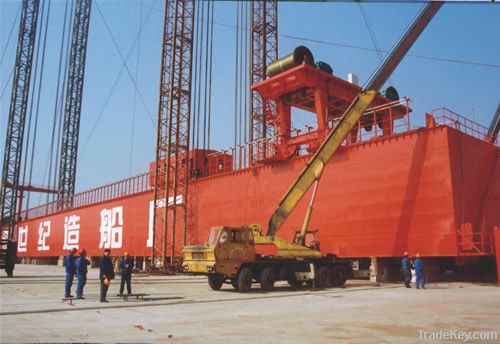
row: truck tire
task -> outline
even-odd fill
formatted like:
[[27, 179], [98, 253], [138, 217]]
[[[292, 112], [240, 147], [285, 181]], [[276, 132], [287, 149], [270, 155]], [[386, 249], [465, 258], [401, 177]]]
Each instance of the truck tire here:
[[316, 288], [326, 288], [331, 287], [332, 281], [332, 274], [331, 270], [327, 267], [326, 266], [323, 266], [319, 267], [316, 273], [315, 284]]
[[344, 286], [345, 283], [347, 278], [347, 274], [346, 270], [344, 266], [338, 265], [339, 266], [334, 266], [332, 269], [332, 285], [335, 287], [340, 287]]
[[241, 292], [248, 292], [251, 288], [253, 275], [251, 269], [247, 267], [243, 267], [239, 272], [237, 278], [237, 289]]
[[298, 288], [302, 286], [303, 282], [304, 281], [297, 280], [297, 279], [294, 272], [292, 271], [290, 271], [287, 276], [287, 281], [289, 285], [293, 288]]
[[275, 275], [273, 269], [268, 267], [263, 269], [260, 275], [260, 283], [263, 290], [268, 291], [272, 290], [274, 287], [275, 279]]
[[233, 278], [232, 280], [231, 278], [231, 285], [232, 285], [234, 289], [238, 290], [238, 283], [237, 278]]
[[208, 281], [210, 288], [214, 290], [218, 290], [221, 289], [225, 279], [223, 274], [211, 274], [209, 275], [208, 276]]

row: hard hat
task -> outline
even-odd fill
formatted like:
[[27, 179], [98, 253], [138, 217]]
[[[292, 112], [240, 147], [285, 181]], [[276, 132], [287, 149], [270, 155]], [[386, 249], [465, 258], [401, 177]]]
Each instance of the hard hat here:
[[416, 257], [419, 258], [420, 256], [420, 254], [418, 253], [416, 253]]
[[127, 256], [128, 258], [129, 255], [127, 251], [126, 253], [125, 251], [124, 256]]
[[105, 284], [103, 285], [109, 286], [111, 282], [110, 281], [108, 278], [105, 278], [103, 282]]
[[83, 247], [82, 249], [80, 249], [79, 253], [80, 251], [80, 255], [86, 255], [86, 251]]
[[404, 253], [404, 256], [408, 256], [408, 252], [406, 250]]
[[69, 251], [74, 254], [77, 252], [77, 248], [75, 247], [74, 247]]

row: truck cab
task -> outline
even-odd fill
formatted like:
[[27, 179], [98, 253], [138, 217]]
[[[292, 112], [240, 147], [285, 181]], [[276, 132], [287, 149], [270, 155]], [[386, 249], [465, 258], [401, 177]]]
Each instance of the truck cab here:
[[183, 250], [183, 271], [188, 273], [215, 274], [220, 274], [232, 279], [237, 274], [238, 270], [242, 263], [255, 261], [256, 257], [253, 232], [249, 227], [232, 227], [220, 226], [220, 227], [211, 227], [206, 243], [202, 245], [194, 245], [186, 246]]

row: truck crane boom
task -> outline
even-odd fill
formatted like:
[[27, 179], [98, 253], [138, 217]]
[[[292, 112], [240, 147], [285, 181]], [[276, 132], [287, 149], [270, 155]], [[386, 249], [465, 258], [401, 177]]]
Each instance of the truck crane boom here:
[[[341, 118], [338, 124], [329, 134], [320, 147], [309, 161], [295, 182], [285, 194], [270, 219], [267, 231], [267, 236], [274, 236], [311, 186], [320, 179], [325, 166], [373, 100], [379, 90], [386, 81], [431, 20], [444, 3], [429, 1], [418, 14], [411, 25], [387, 57], [373, 75], [363, 89], [352, 102]], [[301, 237], [304, 237], [312, 210], [312, 203], [311, 201], [301, 233]]]

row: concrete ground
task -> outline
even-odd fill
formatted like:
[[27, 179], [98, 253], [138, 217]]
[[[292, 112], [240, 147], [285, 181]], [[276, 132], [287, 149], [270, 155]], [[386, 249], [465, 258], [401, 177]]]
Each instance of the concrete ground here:
[[[475, 333], [482, 331], [497, 333], [497, 339], [468, 341], [486, 343], [500, 343], [500, 288], [496, 286], [465, 283], [431, 283], [426, 290], [407, 289], [397, 284], [384, 284], [377, 286], [366, 281], [349, 281], [345, 289], [314, 290], [305, 288], [293, 290], [280, 283], [275, 291], [262, 293], [256, 284], [252, 292], [244, 294], [235, 292], [230, 285], [217, 292], [210, 290], [204, 277], [133, 275], [133, 292], [149, 294], [144, 301], [134, 300], [125, 301], [116, 296], [120, 280], [114, 280], [108, 293], [110, 302], [106, 304], [99, 303], [98, 269], [91, 269], [84, 293], [86, 300], [76, 300], [72, 306], [61, 302], [64, 286], [64, 275], [62, 267], [48, 266], [16, 265], [15, 278], [7, 279], [3, 273], [0, 282], [0, 342], [5, 343], [34, 342], [50, 342], [191, 343], [441, 343], [461, 342], [456, 331]], [[439, 337], [439, 331], [450, 331], [451, 340], [432, 340]]]

